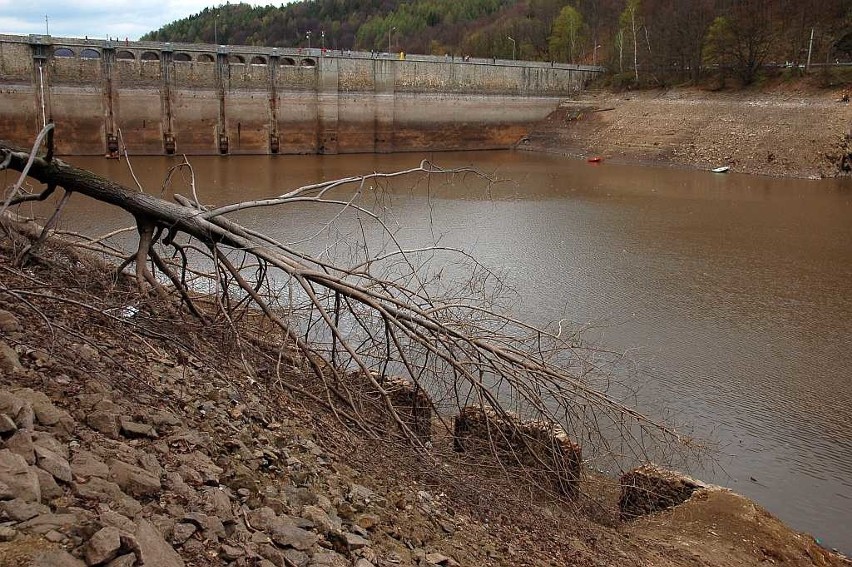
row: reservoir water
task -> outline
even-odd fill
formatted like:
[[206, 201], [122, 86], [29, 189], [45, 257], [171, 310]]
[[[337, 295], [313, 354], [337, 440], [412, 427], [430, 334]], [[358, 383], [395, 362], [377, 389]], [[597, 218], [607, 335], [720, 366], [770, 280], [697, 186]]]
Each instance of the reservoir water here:
[[[463, 175], [451, 182], [416, 186], [401, 181], [388, 189], [399, 237], [405, 245], [429, 244], [438, 235], [442, 245], [464, 248], [486, 264], [504, 269], [511, 284], [521, 292], [518, 314], [537, 323], [561, 319], [596, 325], [595, 340], [615, 350], [630, 351], [640, 364], [638, 404], [651, 413], [666, 409], [693, 427], [695, 435], [716, 440], [715, 465], [696, 474], [749, 496], [794, 527], [813, 534], [827, 546], [852, 553], [852, 201], [852, 180], [784, 180], [752, 176], [606, 164], [597, 166], [556, 157], [514, 152], [384, 155], [193, 157], [200, 199], [209, 205], [272, 196], [306, 183], [375, 171], [392, 171], [415, 166], [426, 156], [442, 167], [473, 166], [499, 180], [490, 187]], [[319, 220], [315, 208], [303, 206], [241, 213], [240, 221], [287, 239], [313, 228]], [[63, 227], [96, 235], [130, 223], [130, 217], [75, 195], [64, 216]], [[165, 171], [177, 158], [133, 158], [133, 168], [149, 193], [159, 194]], [[73, 163], [133, 186], [125, 163], [93, 158], [70, 158]]]

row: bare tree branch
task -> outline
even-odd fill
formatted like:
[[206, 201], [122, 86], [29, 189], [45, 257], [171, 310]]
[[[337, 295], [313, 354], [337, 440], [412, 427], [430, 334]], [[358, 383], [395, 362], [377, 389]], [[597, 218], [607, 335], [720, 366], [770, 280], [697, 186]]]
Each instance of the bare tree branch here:
[[[192, 199], [175, 194], [175, 203], [132, 190], [56, 159], [49, 162], [0, 141], [10, 166], [41, 182], [83, 194], [133, 214], [140, 237], [136, 250], [118, 270], [135, 263], [134, 278], [142, 291], [153, 289], [162, 297], [177, 297], [196, 318], [204, 316], [201, 304], [214, 304], [233, 332], [238, 345], [260, 340], [260, 331], [246, 339], [236, 327], [240, 316], [271, 326], [281, 338], [275, 368], [280, 383], [280, 354], [286, 343], [299, 352], [315, 377], [327, 405], [339, 398], [347, 408], [338, 415], [377, 435], [376, 424], [365, 412], [367, 391], [393, 423], [414, 445], [426, 448], [392, 394], [389, 380], [398, 375], [407, 379], [416, 391], [426, 392], [443, 425], [449, 429], [447, 415], [472, 403], [512, 422], [510, 414], [563, 429], [574, 441], [586, 443], [585, 458], [591, 462], [629, 463], [694, 449], [693, 441], [663, 422], [642, 414], [622, 401], [628, 392], [607, 369], [623, 362], [623, 355], [583, 345], [582, 329], [569, 331], [561, 321], [551, 328], [540, 328], [517, 319], [493, 303], [506, 289], [498, 275], [460, 250], [438, 246], [405, 250], [386, 221], [363, 202], [379, 183], [390, 179], [429, 179], [436, 175], [476, 174], [471, 170], [443, 170], [424, 160], [419, 167], [391, 173], [375, 173], [302, 186], [273, 198], [242, 202], [206, 210], [200, 201], [188, 160], [171, 169], [163, 186], [164, 193], [175, 172], [183, 168], [190, 170]], [[372, 250], [367, 240], [349, 250], [359, 258], [348, 268], [326, 249], [315, 255], [229, 219], [228, 214], [263, 207], [285, 208], [296, 202], [338, 207], [331, 222], [345, 214], [358, 215], [358, 222], [372, 222], [382, 234], [386, 247]], [[466, 285], [453, 289], [428, 268], [428, 257], [451, 255], [470, 269]], [[509, 435], [527, 445], [538, 442], [518, 426], [511, 431], [489, 431], [496, 453], [500, 436]], [[534, 451], [528, 451], [542, 469], [554, 465]], [[512, 459], [522, 463], [529, 459], [513, 448]], [[175, 250], [171, 260], [159, 252], [170, 246]], [[289, 389], [309, 391], [309, 387], [290, 384]]]

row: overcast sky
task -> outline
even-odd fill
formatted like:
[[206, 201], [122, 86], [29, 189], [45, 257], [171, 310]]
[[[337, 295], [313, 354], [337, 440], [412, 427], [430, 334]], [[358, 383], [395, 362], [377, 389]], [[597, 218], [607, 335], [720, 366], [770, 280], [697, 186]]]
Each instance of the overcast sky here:
[[[47, 24], [50, 35], [57, 36], [102, 38], [113, 37], [134, 39], [167, 23], [199, 12], [208, 6], [214, 7], [225, 3], [214, 0], [42, 0], [38, 2], [31, 0], [0, 0], [0, 33], [24, 35], [46, 33], [45, 14], [48, 19]], [[287, 2], [264, 0], [243, 0], [254, 5], [280, 5]]]

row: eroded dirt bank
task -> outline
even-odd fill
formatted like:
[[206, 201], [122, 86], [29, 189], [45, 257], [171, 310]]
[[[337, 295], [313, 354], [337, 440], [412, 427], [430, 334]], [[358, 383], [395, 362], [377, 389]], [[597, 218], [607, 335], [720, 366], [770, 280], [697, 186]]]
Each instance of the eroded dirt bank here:
[[544, 121], [536, 126], [527, 138], [517, 146], [522, 149], [555, 153], [584, 159], [593, 156], [623, 162], [664, 164], [701, 169], [730, 166], [732, 171], [755, 174], [809, 178], [835, 176], [848, 173], [842, 167], [852, 167], [852, 104], [841, 103], [842, 89], [783, 92], [745, 93], [716, 93], [693, 90], [647, 91], [619, 93], [588, 93], [577, 100], [567, 101]]
[[10, 259], [27, 238], [16, 236], [16, 245], [4, 232], [0, 242], [0, 565], [150, 567], [208, 566], [326, 566], [531, 565], [666, 566], [851, 565], [848, 561], [819, 547], [812, 538], [793, 532], [750, 501], [726, 491], [703, 492], [671, 510], [630, 522], [619, 522], [614, 507], [617, 485], [599, 484], [597, 502], [582, 500], [578, 509], [547, 501], [533, 490], [483, 468], [463, 466], [438, 451], [424, 458], [391, 439], [368, 439], [336, 420], [324, 398], [312, 396], [317, 379], [299, 370], [298, 360], [287, 358], [284, 363], [266, 344], [236, 346], [231, 324], [200, 324], [154, 298], [139, 296], [130, 280], [114, 282], [105, 265], [56, 242], [44, 247], [34, 265], [21, 270]]

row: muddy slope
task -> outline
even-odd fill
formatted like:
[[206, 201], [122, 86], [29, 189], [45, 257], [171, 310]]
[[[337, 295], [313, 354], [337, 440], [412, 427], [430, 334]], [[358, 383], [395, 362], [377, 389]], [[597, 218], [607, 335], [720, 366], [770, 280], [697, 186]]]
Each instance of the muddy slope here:
[[669, 511], [624, 524], [615, 519], [616, 484], [598, 486], [615, 498], [568, 507], [541, 498], [531, 489], [483, 468], [460, 465], [439, 452], [423, 457], [391, 439], [367, 439], [335, 419], [323, 399], [306, 395], [315, 380], [292, 364], [268, 364], [261, 347], [237, 350], [230, 325], [200, 324], [154, 299], [137, 295], [130, 281], [113, 281], [105, 265], [64, 246], [48, 244], [35, 264], [21, 271], [12, 264], [14, 249], [6, 236], [0, 239], [0, 566], [54, 566], [169, 567], [217, 565], [278, 567], [335, 566], [376, 567], [445, 565], [752, 566], [780, 563], [787, 565], [851, 565], [821, 548], [808, 536], [796, 534], [747, 500], [723, 491], [695, 498]]
[[730, 166], [733, 171], [755, 174], [809, 178], [838, 176], [852, 157], [852, 105], [840, 102], [841, 92], [832, 90], [751, 94], [745, 93], [710, 93], [694, 90], [669, 90], [620, 93], [591, 93], [577, 100], [569, 101], [532, 130], [529, 136], [518, 145], [519, 149], [556, 153], [584, 159], [593, 155], [620, 162], [662, 164], [701, 169]]

